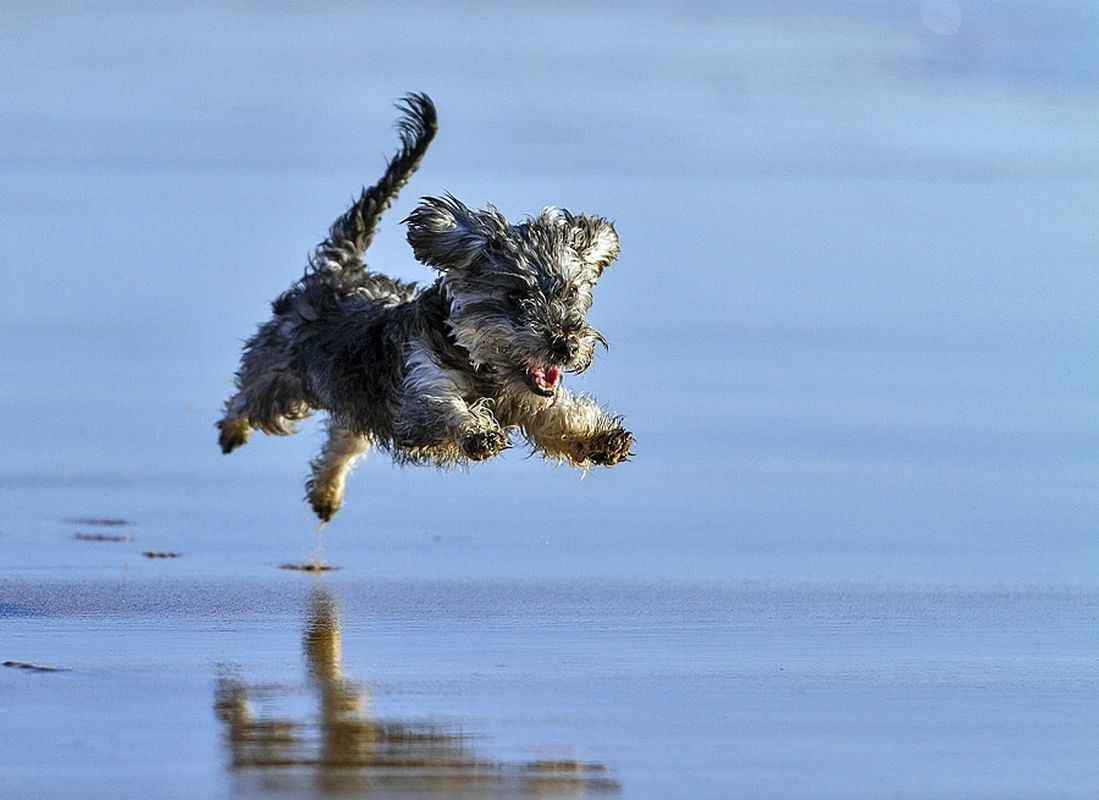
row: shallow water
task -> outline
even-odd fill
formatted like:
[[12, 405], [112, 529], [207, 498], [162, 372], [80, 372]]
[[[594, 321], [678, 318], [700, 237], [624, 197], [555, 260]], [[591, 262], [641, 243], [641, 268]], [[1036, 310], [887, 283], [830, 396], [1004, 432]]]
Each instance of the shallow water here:
[[88, 796], [116, 796], [134, 786], [155, 786], [157, 796], [305, 796], [367, 791], [384, 796], [664, 796], [681, 791], [697, 796], [869, 797], [907, 796], [1087, 796], [1096, 739], [1094, 718], [1097, 593], [897, 589], [781, 585], [558, 581], [391, 581], [327, 575], [321, 582], [157, 577], [136, 568], [124, 576], [4, 583], [6, 644], [61, 672], [5, 671], [6, 783], [21, 797], [49, 796], [59, 788], [50, 765], [65, 759], [65, 781]]
[[[1098, 789], [1099, 478], [1097, 213], [1099, 209], [1099, 19], [1088, 4], [897, 2], [642, 6], [398, 10], [336, 4], [310, 9], [6, 6], [0, 13], [0, 266], [6, 279], [0, 302], [0, 663], [0, 796], [9, 797], [517, 796], [710, 797], [1094, 797]], [[392, 100], [407, 90], [427, 90], [440, 106], [441, 131], [421, 170], [384, 221], [369, 263], [410, 280], [431, 278], [409, 255], [399, 223], [419, 195], [446, 191], [517, 217], [549, 203], [614, 217], [624, 251], [601, 281], [592, 315], [612, 346], [576, 384], [625, 415], [638, 440], [633, 463], [579, 477], [515, 451], [463, 473], [397, 468], [374, 456], [352, 475], [346, 508], [320, 533], [300, 496], [317, 426], [289, 439], [259, 439], [225, 459], [212, 430], [244, 339], [360, 184], [371, 181], [394, 142]], [[340, 568], [320, 575], [279, 569], [313, 559]]]

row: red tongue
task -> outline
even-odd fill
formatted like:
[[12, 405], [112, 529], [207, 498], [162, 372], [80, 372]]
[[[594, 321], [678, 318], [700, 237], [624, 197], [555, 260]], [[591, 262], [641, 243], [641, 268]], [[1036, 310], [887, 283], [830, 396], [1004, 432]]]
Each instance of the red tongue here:
[[528, 379], [541, 390], [552, 392], [556, 389], [562, 373], [560, 367], [548, 364], [547, 365], [531, 366], [528, 371]]

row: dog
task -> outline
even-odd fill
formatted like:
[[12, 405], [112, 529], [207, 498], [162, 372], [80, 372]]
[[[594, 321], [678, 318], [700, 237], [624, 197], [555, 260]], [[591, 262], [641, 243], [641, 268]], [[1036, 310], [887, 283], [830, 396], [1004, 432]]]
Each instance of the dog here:
[[578, 215], [550, 206], [519, 224], [510, 224], [492, 205], [475, 211], [450, 195], [425, 197], [404, 222], [415, 259], [439, 272], [436, 280], [424, 288], [368, 270], [362, 259], [382, 215], [417, 168], [437, 130], [436, 107], [425, 94], [409, 94], [398, 103], [400, 149], [388, 162], [383, 176], [332, 224], [327, 238], [314, 250], [303, 277], [272, 303], [273, 316], [245, 344], [234, 392], [218, 425], [220, 447], [226, 455], [245, 443], [254, 429], [273, 435], [293, 434], [296, 422], [319, 410], [328, 413], [327, 438], [306, 483], [307, 499], [323, 525], [341, 508], [348, 471], [372, 446], [389, 452], [397, 462], [447, 467], [485, 460], [508, 448], [515, 434], [546, 458], [586, 470], [595, 465], [613, 465], [630, 458], [633, 438], [620, 417], [602, 408], [592, 396], [571, 393], [562, 386], [564, 373], [581, 373], [591, 365], [596, 345], [607, 342], [586, 320], [595, 283], [620, 251], [614, 224], [602, 217]]

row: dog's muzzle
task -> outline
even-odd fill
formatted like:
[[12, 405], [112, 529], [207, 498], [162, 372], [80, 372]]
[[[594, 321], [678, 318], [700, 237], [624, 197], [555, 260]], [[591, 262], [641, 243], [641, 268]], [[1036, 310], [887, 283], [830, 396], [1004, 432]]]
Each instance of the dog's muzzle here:
[[527, 386], [533, 392], [545, 397], [553, 397], [556, 393], [561, 381], [562, 373], [561, 367], [551, 364], [539, 364], [528, 367], [524, 375]]

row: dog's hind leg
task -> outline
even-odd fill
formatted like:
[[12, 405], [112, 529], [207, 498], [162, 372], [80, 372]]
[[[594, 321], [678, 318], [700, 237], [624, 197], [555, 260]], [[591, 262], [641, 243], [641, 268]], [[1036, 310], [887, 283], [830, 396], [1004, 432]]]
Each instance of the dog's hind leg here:
[[237, 392], [226, 402], [224, 416], [217, 424], [219, 431], [219, 442], [223, 453], [229, 453], [246, 443], [252, 430], [260, 430], [269, 435], [288, 435], [294, 432], [295, 423], [311, 413], [304, 386], [293, 368], [288, 351], [288, 339], [294, 327], [277, 317], [264, 325], [248, 343], [236, 378]]
[[328, 438], [321, 452], [312, 462], [312, 474], [306, 484], [308, 502], [323, 523], [329, 521], [342, 505], [346, 478], [352, 467], [369, 450], [370, 442], [368, 437], [354, 432], [332, 419], [328, 424]]
[[311, 412], [309, 405], [301, 396], [302, 391], [299, 383], [277, 373], [266, 373], [258, 380], [249, 384], [226, 402], [224, 417], [216, 423], [219, 430], [219, 443], [223, 453], [227, 454], [246, 443], [252, 431], [258, 429], [270, 435], [288, 436], [294, 432], [296, 422], [308, 416]]

